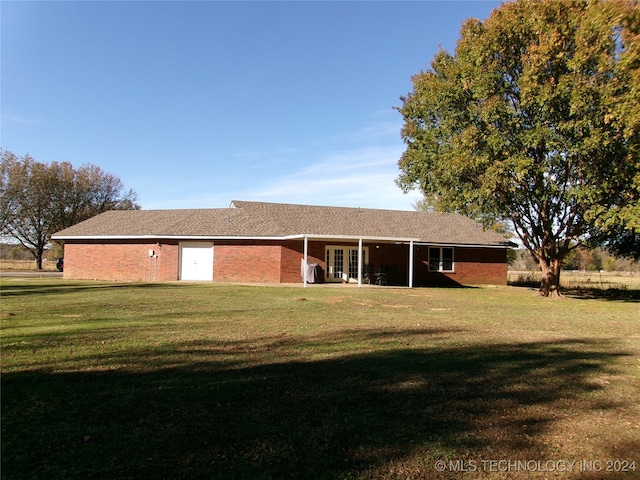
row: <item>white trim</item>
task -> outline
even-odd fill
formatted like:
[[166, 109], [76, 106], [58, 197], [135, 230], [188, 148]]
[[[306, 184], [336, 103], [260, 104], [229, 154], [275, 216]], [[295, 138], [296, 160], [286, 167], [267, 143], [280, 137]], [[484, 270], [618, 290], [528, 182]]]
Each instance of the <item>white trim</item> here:
[[362, 280], [363, 260], [363, 240], [364, 239], [360, 238], [358, 244], [358, 287], [362, 287]]
[[237, 236], [218, 236], [174, 235], [160, 235], [134, 235], [92, 236], [52, 236], [52, 240], [132, 240], [136, 239], [145, 240], [151, 239], [156, 240], [165, 239], [183, 241], [204, 241], [227, 240], [286, 240], [288, 237], [275, 237]]
[[[349, 240], [354, 241], [358, 240], [369, 241], [380, 241], [405, 243], [412, 241], [418, 241], [420, 239], [399, 237], [384, 237], [345, 235], [334, 235], [312, 234], [297, 234], [293, 235], [288, 235], [280, 238], [285, 240], [296, 239], [301, 239], [306, 237], [317, 240]], [[255, 238], [265, 238], [263, 237], [252, 237]]]
[[414, 263], [414, 245], [413, 240], [411, 243], [410, 241], [409, 252], [409, 283], [408, 287], [413, 289], [413, 285]]
[[334, 240], [378, 242], [390, 242], [402, 244], [412, 244], [416, 246], [450, 247], [473, 248], [491, 248], [500, 249], [513, 248], [510, 244], [499, 245], [481, 244], [444, 243], [440, 242], [427, 242], [414, 238], [384, 237], [375, 237], [340, 235], [318, 235], [301, 234], [282, 236], [213, 236], [181, 235], [168, 235], [158, 234], [156, 235], [116, 235], [94, 236], [90, 235], [78, 236], [51, 236], [52, 240], [159, 240], [198, 241], [237, 240], [264, 240], [271, 241], [304, 239], [319, 240]]
[[[428, 272], [453, 273], [455, 272], [455, 249], [450, 246], [429, 246], [427, 252]], [[444, 269], [444, 259], [443, 250], [445, 249], [450, 249], [452, 257], [451, 260], [451, 270]], [[436, 248], [439, 252], [438, 269], [431, 269], [431, 251], [432, 249], [436, 250]]]
[[456, 248], [454, 247], [463, 248], [506, 248], [514, 248], [510, 245], [499, 245], [477, 244], [455, 244], [451, 243], [431, 242], [419, 242], [417, 241], [413, 244], [417, 246], [440, 247], [449, 247]]
[[303, 278], [304, 288], [308, 287], [307, 286], [307, 277], [308, 255], [308, 239], [305, 235], [303, 245]]

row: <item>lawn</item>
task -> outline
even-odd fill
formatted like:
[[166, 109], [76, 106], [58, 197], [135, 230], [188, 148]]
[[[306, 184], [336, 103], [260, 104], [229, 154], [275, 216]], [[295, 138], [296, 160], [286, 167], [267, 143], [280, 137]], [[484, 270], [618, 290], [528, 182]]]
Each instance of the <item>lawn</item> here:
[[[640, 298], [640, 274], [637, 272], [604, 272], [582, 271], [566, 271], [562, 270], [560, 278], [561, 288], [570, 290], [588, 292], [592, 294], [607, 293], [607, 291], [616, 290], [622, 293], [628, 293]], [[541, 279], [541, 272], [538, 270], [534, 271], [508, 271], [508, 278], [509, 283], [514, 285], [539, 286]]]
[[518, 287], [438, 289], [353, 288], [349, 286], [271, 287], [206, 284], [118, 284], [45, 280], [1, 280], [2, 410], [2, 478], [13, 479], [275, 479], [640, 478], [640, 303], [632, 297], [583, 296], [554, 301], [534, 296], [535, 290]]

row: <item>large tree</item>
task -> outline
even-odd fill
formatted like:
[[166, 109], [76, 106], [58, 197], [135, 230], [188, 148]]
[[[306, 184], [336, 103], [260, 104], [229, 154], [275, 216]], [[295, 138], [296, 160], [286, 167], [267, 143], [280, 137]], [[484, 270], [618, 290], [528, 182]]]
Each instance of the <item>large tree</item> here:
[[29, 154], [21, 158], [10, 151], [1, 151], [0, 168], [0, 187], [1, 233], [14, 238], [31, 251], [36, 261], [37, 268], [41, 270], [43, 253], [53, 233], [105, 211], [115, 209], [140, 209], [137, 203], [137, 194], [131, 190], [125, 191], [120, 179], [91, 164], [84, 165], [76, 169], [68, 162], [46, 164], [35, 161]]
[[640, 148], [640, 10], [636, 1], [519, 0], [502, 4], [484, 21], [469, 19], [463, 25], [454, 55], [439, 50], [428, 70], [413, 76], [413, 90], [398, 109], [404, 117], [402, 135], [407, 147], [399, 162], [401, 173], [397, 181], [404, 190], [419, 188], [429, 203], [444, 211], [458, 211], [490, 224], [506, 220], [512, 223], [515, 232], [543, 272], [540, 295], [559, 296], [560, 266], [563, 258], [573, 249], [592, 239], [622, 241], [640, 230]]

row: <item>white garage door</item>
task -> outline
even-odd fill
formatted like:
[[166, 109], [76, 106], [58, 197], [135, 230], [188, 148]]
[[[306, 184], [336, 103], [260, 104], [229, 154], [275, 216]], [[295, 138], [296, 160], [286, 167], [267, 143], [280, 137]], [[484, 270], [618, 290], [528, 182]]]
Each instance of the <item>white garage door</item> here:
[[213, 277], [213, 243], [209, 242], [186, 242], [180, 244], [180, 279], [194, 281], [212, 281]]

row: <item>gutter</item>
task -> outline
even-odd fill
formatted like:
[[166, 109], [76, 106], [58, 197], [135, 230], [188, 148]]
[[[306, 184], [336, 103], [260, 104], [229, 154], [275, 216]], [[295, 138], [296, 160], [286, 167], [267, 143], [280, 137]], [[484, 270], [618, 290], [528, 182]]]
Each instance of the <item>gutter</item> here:
[[[342, 240], [349, 240], [356, 241], [360, 240], [393, 242], [398, 243], [407, 243], [413, 241], [418, 241], [419, 239], [412, 238], [390, 237], [371, 237], [359, 235], [335, 235], [313, 234], [296, 234], [294, 235], [288, 235], [281, 238], [285, 240], [300, 239], [306, 238], [311, 239]], [[257, 239], [262, 237], [253, 237]]]
[[102, 236], [88, 235], [54, 235], [50, 238], [53, 240], [125, 240], [148, 239], [160, 239], [183, 240], [230, 240], [234, 239], [241, 240], [252, 240], [256, 239], [269, 240], [282, 240], [286, 237], [275, 236], [271, 237], [239, 236], [221, 236], [199, 235], [165, 235], [159, 234], [157, 235], [106, 235]]
[[197, 240], [201, 241], [230, 240], [268, 240], [272, 241], [289, 240], [302, 240], [306, 239], [313, 240], [371, 241], [386, 242], [400, 244], [412, 244], [415, 246], [440, 246], [455, 247], [478, 248], [512, 248], [517, 247], [517, 244], [508, 241], [503, 244], [473, 244], [438, 242], [426, 242], [416, 238], [390, 237], [374, 237], [347, 235], [321, 235], [299, 234], [280, 236], [243, 236], [199, 235], [107, 235], [103, 236], [87, 235], [52, 235], [51, 240], [156, 240], [160, 239], [177, 240]]

